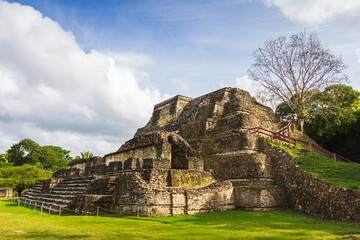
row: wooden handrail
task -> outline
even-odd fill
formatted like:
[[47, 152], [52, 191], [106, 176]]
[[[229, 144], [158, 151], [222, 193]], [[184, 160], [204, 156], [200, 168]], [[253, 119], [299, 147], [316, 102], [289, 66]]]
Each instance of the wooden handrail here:
[[[332, 158], [336, 161], [337, 160], [344, 162], [358, 163], [339, 155], [325, 149], [317, 145], [310, 142], [290, 137], [290, 130], [291, 126], [294, 122], [292, 118], [287, 125], [276, 132], [272, 131], [259, 127], [249, 128], [248, 131], [252, 132], [250, 133], [255, 133], [264, 135], [273, 139], [276, 139], [281, 141], [286, 142], [291, 146], [291, 144], [297, 146], [297, 143], [301, 143], [307, 145], [309, 148], [309, 152], [313, 152], [315, 148], [317, 150], [327, 155], [331, 158]], [[287, 131], [288, 135], [283, 134]]]

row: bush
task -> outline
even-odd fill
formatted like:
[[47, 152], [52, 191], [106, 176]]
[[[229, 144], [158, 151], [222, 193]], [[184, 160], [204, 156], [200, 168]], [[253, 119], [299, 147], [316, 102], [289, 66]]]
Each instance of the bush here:
[[47, 179], [51, 178], [52, 172], [44, 170], [43, 169], [29, 164], [24, 164], [26, 165], [18, 166], [14, 167], [0, 168], [0, 187], [4, 187], [11, 188], [15, 190], [20, 193], [26, 188], [30, 188], [37, 182]]

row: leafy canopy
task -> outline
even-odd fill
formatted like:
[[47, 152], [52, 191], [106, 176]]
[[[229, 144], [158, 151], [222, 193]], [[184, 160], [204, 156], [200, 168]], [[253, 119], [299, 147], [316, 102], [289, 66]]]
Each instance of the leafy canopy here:
[[314, 94], [309, 108], [309, 115], [306, 121], [306, 132], [317, 139], [324, 137], [329, 139], [338, 134], [348, 134], [350, 128], [357, 120], [357, 112], [360, 108], [360, 93], [349, 86], [339, 84], [337, 85], [333, 85], [326, 87], [324, 91], [319, 91]]
[[4, 187], [16, 189], [15, 190], [20, 193], [25, 189], [32, 187], [36, 182], [47, 179], [51, 178], [52, 172], [43, 169], [33, 165], [25, 164], [21, 166], [2, 168], [0, 168], [0, 187]]
[[74, 157], [77, 159], [83, 158], [84, 159], [92, 158], [94, 156], [93, 153], [92, 153], [89, 151], [85, 151], [80, 153], [81, 155], [81, 157], [79, 156]]
[[20, 166], [26, 164], [35, 165], [41, 167], [45, 169], [54, 171], [60, 169], [66, 168], [68, 163], [73, 159], [69, 156], [70, 151], [69, 151], [57, 146], [41, 146], [32, 140], [30, 139], [22, 139], [19, 143], [13, 144], [9, 150], [7, 151], [8, 155], [8, 161], [15, 166]]

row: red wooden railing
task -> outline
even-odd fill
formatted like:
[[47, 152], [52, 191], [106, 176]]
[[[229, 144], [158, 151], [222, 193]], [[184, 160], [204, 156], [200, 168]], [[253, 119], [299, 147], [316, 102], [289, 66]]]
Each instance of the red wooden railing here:
[[251, 133], [255, 133], [260, 134], [264, 136], [271, 137], [269, 138], [285, 142], [289, 144], [289, 146], [294, 145], [295, 147], [299, 143], [303, 144], [308, 146], [310, 152], [314, 152], [316, 150], [328, 156], [334, 160], [337, 161], [356, 163], [356, 162], [351, 161], [351, 160], [329, 151], [317, 145], [310, 142], [290, 137], [290, 133], [291, 127], [295, 120], [291, 119], [288, 124], [276, 132], [265, 129], [258, 127], [248, 129]]

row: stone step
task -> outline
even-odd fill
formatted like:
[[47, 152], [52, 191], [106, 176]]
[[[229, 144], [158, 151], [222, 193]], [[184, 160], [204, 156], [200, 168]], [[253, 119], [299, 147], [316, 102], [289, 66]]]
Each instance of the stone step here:
[[66, 179], [61, 182], [62, 183], [87, 183], [93, 180], [95, 178], [88, 178], [86, 179]]
[[[51, 207], [51, 212], [53, 212], [58, 213], [61, 206], [62, 210], [66, 209], [67, 205], [54, 203], [51, 203], [40, 201], [37, 202], [37, 206], [39, 209], [42, 205], [44, 211], [45, 210], [49, 210]], [[34, 204], [31, 205], [34, 206]]]
[[234, 186], [254, 186], [269, 185], [273, 185], [274, 183], [274, 179], [270, 178], [255, 178], [251, 179], [229, 179], [233, 185]]
[[70, 197], [70, 199], [76, 197], [77, 194], [56, 194], [48, 193], [44, 195], [44, 197], [53, 198], [69, 199]]
[[35, 196], [41, 194], [40, 192], [35, 192], [27, 191], [27, 192], [22, 195], [25, 196]]
[[41, 197], [41, 196], [37, 197], [22, 197], [21, 200], [24, 201], [30, 201], [34, 202], [39, 200]]
[[72, 200], [59, 198], [46, 197], [42, 197], [40, 201], [44, 202], [53, 203], [63, 204], [67, 205], [68, 203], [72, 202]]
[[74, 195], [80, 194], [84, 192], [83, 190], [75, 191], [64, 191], [60, 189], [61, 190], [59, 190], [55, 189], [57, 190], [52, 190], [48, 193], [53, 194], [58, 194], [62, 195], [61, 194], [65, 195], [69, 194]]
[[52, 193], [56, 191], [71, 192], [81, 192], [85, 191], [86, 187], [56, 187], [49, 191], [49, 193]]
[[88, 185], [90, 183], [88, 182], [84, 183], [62, 183], [56, 186], [57, 187], [66, 187], [64, 186], [69, 187], [83, 187]]
[[35, 187], [42, 187], [43, 186], [43, 182], [37, 182], [39, 183], [35, 183], [34, 186]]
[[49, 210], [51, 207], [51, 212], [58, 212], [60, 207], [65, 210], [69, 204], [71, 204], [76, 197], [84, 192], [89, 184], [94, 178], [93, 176], [86, 176], [82, 177], [76, 177], [68, 179], [65, 179], [48, 192], [46, 194], [42, 194], [43, 184], [42, 182], [35, 184], [33, 188], [24, 194], [25, 195], [21, 198], [22, 202], [30, 203], [33, 207], [35, 204], [39, 207], [43, 204], [43, 210]]
[[42, 196], [43, 195], [27, 195], [25, 196], [21, 197], [23, 198], [36, 199]]
[[65, 179], [61, 182], [63, 182], [66, 181], [64, 182], [69, 181], [75, 181], [79, 180], [77, 181], [92, 180], [96, 178], [93, 176], [83, 176], [81, 177], [73, 177]]

